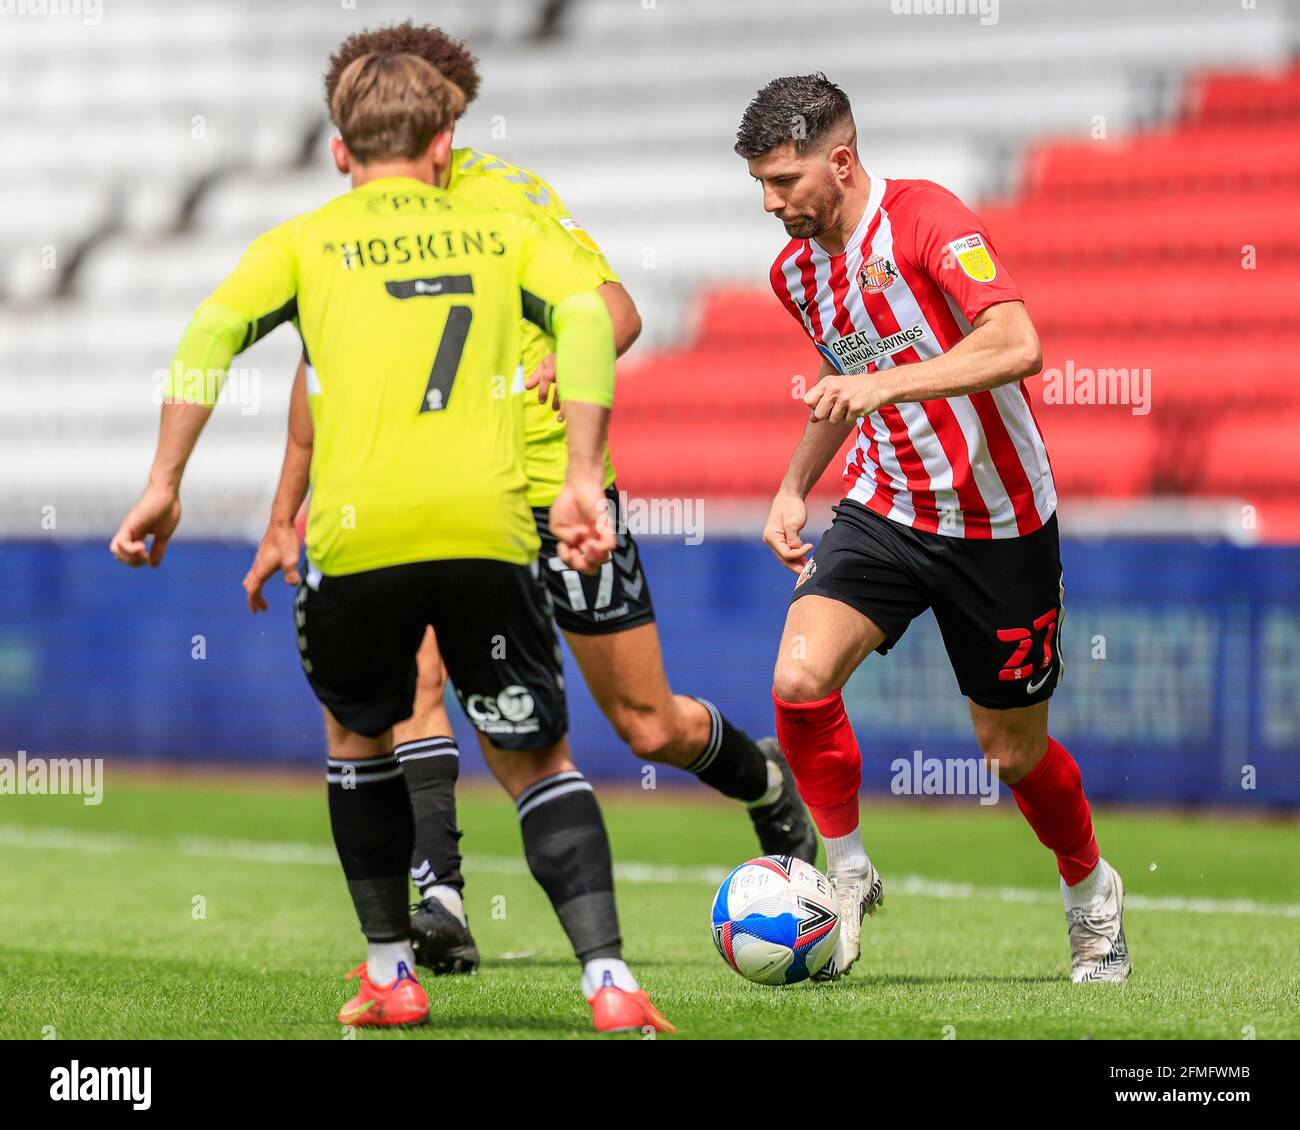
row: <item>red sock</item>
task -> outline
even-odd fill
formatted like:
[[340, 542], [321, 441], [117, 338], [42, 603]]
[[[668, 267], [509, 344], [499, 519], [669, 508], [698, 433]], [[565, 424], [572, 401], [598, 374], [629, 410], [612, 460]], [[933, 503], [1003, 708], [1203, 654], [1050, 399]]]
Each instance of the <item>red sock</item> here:
[[1036, 767], [1017, 783], [1011, 786], [1018, 806], [1042, 843], [1056, 854], [1059, 872], [1069, 886], [1084, 880], [1096, 865], [1100, 856], [1078, 765], [1065, 748], [1049, 736], [1046, 753]]
[[819, 701], [806, 703], [786, 703], [773, 692], [778, 741], [795, 777], [799, 792], [823, 837], [839, 837], [853, 832], [859, 825], [858, 793], [861, 785], [861, 755], [839, 691]]

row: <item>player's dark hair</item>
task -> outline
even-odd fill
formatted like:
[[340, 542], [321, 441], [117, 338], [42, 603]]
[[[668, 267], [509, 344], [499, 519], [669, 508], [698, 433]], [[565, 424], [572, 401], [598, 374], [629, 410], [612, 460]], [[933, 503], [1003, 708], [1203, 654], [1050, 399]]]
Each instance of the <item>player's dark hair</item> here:
[[848, 97], [840, 87], [819, 72], [811, 75], [788, 76], [774, 79], [758, 91], [745, 110], [737, 134], [735, 152], [746, 160], [758, 157], [786, 143], [793, 143], [796, 152], [802, 152], [815, 144], [830, 130], [852, 114]]
[[326, 104], [332, 106], [339, 79], [350, 64], [357, 59], [370, 54], [411, 54], [423, 59], [435, 67], [444, 77], [457, 86], [463, 95], [466, 106], [476, 98], [480, 83], [477, 60], [463, 40], [455, 39], [434, 25], [416, 26], [408, 19], [402, 24], [354, 33], [342, 42], [331, 57], [324, 78]]

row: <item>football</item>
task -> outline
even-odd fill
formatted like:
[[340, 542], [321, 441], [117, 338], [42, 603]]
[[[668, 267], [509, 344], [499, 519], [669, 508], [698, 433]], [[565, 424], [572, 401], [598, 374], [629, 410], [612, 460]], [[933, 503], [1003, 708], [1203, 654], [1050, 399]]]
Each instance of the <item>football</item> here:
[[711, 926], [714, 942], [725, 961], [746, 979], [764, 985], [795, 984], [816, 975], [829, 960], [839, 935], [839, 916], [828, 879], [812, 865], [791, 856], [756, 857], [738, 866], [722, 881], [712, 904]]

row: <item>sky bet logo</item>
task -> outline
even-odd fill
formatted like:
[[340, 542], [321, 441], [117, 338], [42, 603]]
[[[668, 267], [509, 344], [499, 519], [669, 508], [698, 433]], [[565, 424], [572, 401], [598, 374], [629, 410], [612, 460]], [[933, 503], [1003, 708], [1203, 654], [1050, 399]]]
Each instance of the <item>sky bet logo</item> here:
[[151, 1105], [151, 1067], [105, 1067], [81, 1066], [78, 1060], [73, 1060], [69, 1067], [57, 1067], [51, 1070], [50, 1097], [52, 1101], [93, 1101], [130, 1102], [134, 1110], [148, 1110]]

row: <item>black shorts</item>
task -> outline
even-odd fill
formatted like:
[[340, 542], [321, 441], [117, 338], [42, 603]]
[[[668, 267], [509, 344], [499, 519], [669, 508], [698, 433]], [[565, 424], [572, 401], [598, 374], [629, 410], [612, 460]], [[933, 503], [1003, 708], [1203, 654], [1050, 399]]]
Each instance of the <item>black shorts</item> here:
[[655, 616], [650, 593], [633, 536], [625, 529], [619, 506], [619, 493], [616, 486], [605, 491], [611, 505], [610, 517], [617, 525], [617, 549], [596, 574], [584, 574], [566, 567], [558, 556], [557, 541], [549, 530], [549, 508], [534, 508], [533, 513], [542, 544], [539, 553], [541, 571], [552, 600], [555, 623], [564, 631], [584, 635], [596, 635], [621, 631], [654, 621]]
[[549, 617], [549, 600], [532, 567], [485, 559], [420, 562], [341, 576], [322, 576], [311, 571], [299, 588], [294, 606], [302, 666], [319, 701], [348, 729], [373, 738], [412, 715], [417, 675], [417, 653], [428, 625], [434, 628], [445, 667], [463, 710], [477, 729], [495, 745], [506, 750], [542, 750], [556, 743], [568, 730], [559, 645]]
[[814, 594], [846, 603], [870, 618], [886, 636], [878, 651], [883, 655], [901, 638], [913, 618], [932, 607], [962, 693], [980, 706], [1010, 710], [1050, 699], [1064, 668], [1059, 644], [1063, 610], [1063, 589], [1056, 515], [1035, 532], [1015, 538], [977, 540], [922, 532], [876, 514], [854, 500], [845, 500], [835, 507], [835, 519], [801, 574], [791, 600]]

